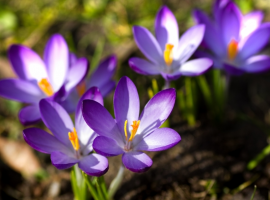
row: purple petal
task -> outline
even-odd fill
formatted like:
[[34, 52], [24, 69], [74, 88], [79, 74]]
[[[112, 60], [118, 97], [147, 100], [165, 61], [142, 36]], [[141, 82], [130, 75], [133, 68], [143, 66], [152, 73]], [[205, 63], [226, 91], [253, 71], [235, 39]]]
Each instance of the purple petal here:
[[102, 136], [108, 137], [114, 139], [119, 143], [117, 144], [123, 145], [123, 141], [124, 141], [123, 137], [119, 131], [115, 121], [111, 115], [103, 106], [96, 102], [92, 100], [84, 100], [83, 103], [82, 113], [85, 121], [88, 125], [92, 129], [98, 134]]
[[131, 69], [140, 74], [147, 75], [156, 75], [160, 73], [159, 71], [160, 71], [158, 66], [152, 63], [140, 58], [134, 57], [129, 59], [129, 65], [131, 68]]
[[221, 59], [220, 58], [213, 55], [209, 53], [205, 50], [197, 50], [194, 55], [196, 56], [194, 57], [203, 58], [208, 58], [213, 61], [213, 67], [218, 69], [222, 69], [223, 67], [223, 63]]
[[205, 32], [203, 42], [208, 46], [206, 47], [210, 48], [213, 53], [219, 56], [227, 55], [226, 54], [226, 47], [221, 37], [221, 35], [216, 28], [205, 14], [199, 10], [195, 10], [193, 13], [193, 15], [198, 24], [204, 24], [205, 26]]
[[181, 73], [168, 74], [163, 72], [161, 72], [162, 77], [166, 80], [169, 81], [177, 80], [179, 77], [180, 79]]
[[133, 32], [135, 40], [136, 43], [138, 47], [146, 57], [154, 63], [159, 64], [157, 63], [162, 63], [164, 62], [163, 58], [163, 54], [161, 48], [154, 37], [146, 28], [138, 26], [133, 26]]
[[19, 115], [19, 119], [21, 123], [25, 126], [34, 124], [41, 120], [41, 115], [40, 113], [38, 104], [33, 104], [35, 105], [30, 105], [25, 107], [20, 110]]
[[114, 55], [113, 55], [106, 58], [100, 63], [95, 71], [91, 76], [89, 81], [87, 84], [88, 87], [92, 87], [95, 86], [99, 88], [100, 88], [106, 83], [110, 80], [115, 73], [117, 65], [117, 57]]
[[96, 137], [93, 143], [93, 147], [96, 152], [104, 156], [116, 156], [124, 153], [123, 147], [122, 149], [115, 140], [107, 137], [99, 136], [97, 137]]
[[78, 164], [79, 168], [87, 174], [91, 176], [101, 176], [105, 174], [108, 170], [109, 167], [107, 158], [98, 154], [91, 154], [87, 156], [83, 158], [82, 158]]
[[180, 63], [183, 63], [187, 61], [192, 55], [198, 47], [200, 44], [204, 36], [205, 29], [205, 25], [201, 24], [202, 25], [197, 25], [190, 28], [182, 35], [180, 39], [178, 44], [178, 48], [176, 54], [176, 58], [179, 59]]
[[186, 76], [197, 76], [203, 74], [205, 72], [212, 66], [213, 62], [211, 59], [205, 58], [198, 58], [200, 59], [195, 59], [187, 62], [182, 65], [181, 66], [179, 70], [180, 74]]
[[103, 85], [99, 88], [101, 93], [103, 97], [107, 96], [115, 87], [116, 84], [115, 81], [109, 81]]
[[220, 16], [222, 13], [222, 11], [231, 0], [216, 0], [213, 6], [213, 11], [215, 18], [215, 19], [218, 23], [220, 20]]
[[72, 89], [79, 83], [84, 79], [87, 74], [88, 70], [88, 62], [86, 58], [80, 58], [71, 66], [69, 70], [66, 78], [66, 82], [65, 87], [67, 92], [68, 92]]
[[239, 11], [237, 7], [234, 3], [230, 2], [229, 2], [226, 7], [225, 7], [221, 17], [221, 25], [223, 37], [226, 44], [229, 44], [231, 41], [233, 39], [237, 41], [239, 40], [240, 27], [241, 23], [241, 16], [239, 16]]
[[129, 78], [124, 76], [119, 81], [115, 91], [114, 98], [114, 108], [115, 118], [119, 129], [123, 136], [125, 134], [124, 130], [124, 126], [126, 119], [127, 121], [127, 129], [128, 131], [130, 127], [131, 128], [133, 121], [137, 121], [139, 116], [140, 104], [139, 97], [136, 86], [134, 84]]
[[53, 152], [58, 151], [65, 152], [69, 152], [69, 151], [57, 138], [43, 130], [38, 128], [30, 128], [23, 130], [23, 136], [26, 142], [33, 148], [38, 151], [43, 153], [50, 154]]
[[8, 56], [13, 68], [16, 73], [21, 79], [28, 80], [35, 80], [39, 81], [43, 78], [47, 78], [48, 77], [45, 65], [39, 55], [27, 47], [20, 45], [13, 45], [9, 48], [8, 52]]
[[224, 63], [224, 68], [228, 74], [238, 76], [243, 74], [244, 73], [243, 69], [239, 68], [241, 67], [231, 65], [226, 63]]
[[25, 103], [38, 103], [41, 98], [45, 97], [45, 96], [38, 87], [38, 86], [32, 83], [25, 80], [17, 79], [4, 79], [0, 81], [0, 96], [13, 100], [14, 100]]
[[181, 138], [179, 134], [175, 131], [173, 129], [167, 128], [162, 128], [156, 130], [144, 138], [140, 143], [136, 145], [135, 149], [139, 151], [160, 151], [168, 149], [174, 146], [180, 142]]
[[247, 72], [252, 73], [256, 73], [263, 72], [269, 70], [270, 66], [270, 57], [265, 55], [258, 55], [256, 56], [250, 57], [246, 62], [245, 66], [242, 68]]
[[244, 16], [243, 15], [242, 21], [240, 33], [241, 39], [242, 41], [242, 39], [247, 37], [260, 26], [261, 23], [263, 18], [263, 12], [259, 11], [253, 11], [255, 12], [251, 12]]
[[83, 154], [86, 155], [93, 150], [92, 145], [93, 141], [97, 135], [86, 123], [82, 115], [82, 101], [86, 99], [90, 99], [95, 101], [103, 105], [103, 100], [102, 96], [97, 87], [92, 87], [82, 96], [78, 103], [76, 112], [75, 117], [75, 125], [80, 142], [81, 145], [83, 150]]
[[130, 152], [123, 154], [122, 159], [122, 161], [126, 168], [133, 172], [134, 172], [138, 173], [147, 171], [152, 165], [153, 162], [149, 156], [142, 152], [132, 151], [134, 152]]
[[247, 38], [246, 42], [245, 42], [240, 50], [239, 55], [243, 60], [257, 53], [258, 52], [268, 43], [270, 34], [270, 23], [264, 23]]
[[49, 40], [46, 45], [44, 55], [44, 59], [47, 68], [50, 81], [54, 89], [54, 91], [58, 91], [63, 84], [64, 84], [69, 67], [69, 52], [67, 44], [64, 38], [59, 34], [54, 34]]
[[69, 66], [71, 66], [76, 63], [78, 59], [76, 55], [75, 54], [70, 52], [69, 55]]
[[175, 17], [171, 11], [165, 6], [163, 6], [159, 11], [156, 17], [155, 26], [155, 32], [157, 40], [162, 50], [166, 50], [165, 49], [166, 44], [171, 44], [175, 46], [177, 46], [178, 42], [179, 33], [177, 21]]
[[145, 137], [152, 132], [159, 128], [168, 117], [170, 114], [174, 106], [176, 96], [176, 92], [175, 89], [171, 88], [169, 89], [163, 90], [159, 92], [151, 99], [149, 101], [146, 105], [140, 116], [140, 124], [134, 139], [134, 144], [138, 144], [141, 141], [142, 137]]
[[51, 161], [54, 166], [58, 169], [63, 170], [61, 169], [66, 169], [71, 167], [80, 161], [74, 157], [71, 157], [61, 152], [57, 151], [56, 152], [52, 152], [51, 155]]
[[73, 131], [74, 126], [68, 114], [64, 109], [64, 108], [57, 103], [49, 100], [47, 99], [42, 99], [39, 104], [42, 119], [46, 126], [49, 128], [56, 138], [64, 144], [71, 149], [73, 149], [73, 148], [69, 139], [68, 134], [68, 133]]

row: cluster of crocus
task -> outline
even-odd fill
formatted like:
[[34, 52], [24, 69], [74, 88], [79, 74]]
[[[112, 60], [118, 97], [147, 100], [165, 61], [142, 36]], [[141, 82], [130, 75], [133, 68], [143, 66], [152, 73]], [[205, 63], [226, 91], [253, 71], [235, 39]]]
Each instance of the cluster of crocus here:
[[237, 6], [231, 0], [216, 0], [216, 1], [213, 7], [214, 20], [209, 19], [204, 13], [199, 10], [194, 10], [194, 17], [198, 24], [202, 24], [205, 25], [205, 34], [203, 40], [203, 46], [207, 49], [199, 50], [196, 54], [200, 57], [207, 57], [213, 60], [215, 68], [224, 69], [228, 73], [232, 75], [240, 75], [245, 72], [252, 73], [261, 72], [270, 69], [270, 57], [266, 55], [256, 55], [268, 42], [270, 35], [270, 23], [261, 23], [263, 17], [263, 13], [259, 11], [251, 12], [245, 15], [242, 14]]

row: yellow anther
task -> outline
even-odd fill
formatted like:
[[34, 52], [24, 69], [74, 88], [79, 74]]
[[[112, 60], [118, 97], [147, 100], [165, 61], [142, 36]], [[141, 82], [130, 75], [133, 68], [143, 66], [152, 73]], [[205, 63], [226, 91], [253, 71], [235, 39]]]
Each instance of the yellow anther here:
[[54, 93], [53, 89], [51, 85], [46, 78], [42, 78], [40, 82], [38, 82], [38, 85], [43, 92], [48, 96], [52, 96]]
[[238, 42], [236, 40], [232, 39], [228, 46], [227, 52], [228, 54], [228, 59], [230, 60], [234, 60], [238, 52]]
[[174, 45], [170, 44], [166, 44], [166, 46], [164, 52], [164, 60], [167, 66], [170, 66], [172, 64], [173, 60], [173, 52], [172, 52]]
[[83, 81], [77, 85], [76, 88], [77, 91], [80, 97], [85, 93], [86, 89], [86, 85], [85, 81]]
[[128, 137], [127, 130], [126, 126], [127, 128], [127, 120], [126, 120], [124, 125], [124, 129], [126, 141], [130, 142], [131, 141], [132, 141], [135, 135], [140, 124], [140, 120], [136, 121], [133, 121], [133, 124], [131, 125], [133, 129], [131, 130], [131, 134], [129, 140], [127, 139]]
[[78, 138], [77, 133], [75, 128], [73, 128], [73, 132], [70, 132], [68, 133], [69, 137], [70, 142], [71, 141], [73, 148], [77, 151], [78, 151], [80, 147]]
[[127, 133], [127, 129], [126, 128], [127, 124], [127, 120], [126, 120], [124, 125], [124, 129], [126, 141], [127, 141], [127, 136], [128, 138]]

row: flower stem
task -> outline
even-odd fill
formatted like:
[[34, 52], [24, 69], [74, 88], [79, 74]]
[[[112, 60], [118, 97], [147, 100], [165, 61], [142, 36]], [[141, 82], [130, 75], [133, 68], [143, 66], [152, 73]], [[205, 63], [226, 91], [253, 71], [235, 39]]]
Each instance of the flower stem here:
[[114, 179], [111, 183], [108, 191], [108, 198], [109, 200], [113, 199], [113, 197], [115, 194], [121, 183], [123, 179], [124, 171], [124, 167], [122, 164], [121, 167], [119, 169], [118, 173]]
[[90, 192], [95, 200], [101, 200], [101, 199], [97, 193], [95, 188], [94, 187], [94, 186], [88, 175], [84, 173], [84, 178], [85, 176], [86, 183]]
[[170, 88], [170, 81], [166, 80], [165, 79], [165, 84], [163, 88], [163, 89], [167, 89]]
[[196, 124], [195, 117], [195, 111], [194, 98], [192, 88], [192, 82], [190, 77], [185, 77], [185, 81], [186, 97], [186, 115], [188, 123], [190, 126], [194, 126]]
[[207, 105], [210, 110], [212, 107], [212, 100], [211, 95], [212, 95], [208, 84], [204, 75], [200, 75], [202, 76], [198, 76], [197, 78], [198, 84], [199, 82], [199, 87], [200, 87], [202, 92]]

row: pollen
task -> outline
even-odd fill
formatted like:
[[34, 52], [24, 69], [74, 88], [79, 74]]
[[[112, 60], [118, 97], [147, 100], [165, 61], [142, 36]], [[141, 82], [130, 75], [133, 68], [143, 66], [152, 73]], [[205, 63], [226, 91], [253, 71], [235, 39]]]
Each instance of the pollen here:
[[131, 134], [128, 141], [127, 137], [128, 138], [127, 130], [126, 126], [127, 128], [127, 121], [126, 119], [124, 126], [125, 135], [126, 141], [130, 142], [131, 141], [132, 141], [137, 131], [140, 124], [140, 120], [136, 121], [133, 121], [133, 124], [130, 126], [132, 127]]
[[228, 54], [228, 59], [230, 60], [234, 60], [238, 52], [238, 42], [236, 40], [232, 39], [228, 46], [227, 52]]
[[53, 89], [51, 85], [47, 79], [46, 78], [42, 78], [40, 82], [38, 82], [38, 85], [43, 92], [48, 96], [52, 96], [54, 93]]
[[85, 81], [83, 81], [77, 85], [76, 88], [77, 91], [80, 97], [85, 93], [86, 89], [86, 85]]
[[73, 127], [73, 132], [69, 132], [68, 135], [69, 135], [69, 139], [74, 149], [74, 150], [78, 151], [80, 147], [78, 138], [76, 129], [74, 128]]
[[164, 60], [167, 66], [170, 66], [172, 64], [173, 60], [173, 49], [174, 45], [170, 44], [166, 44], [166, 46], [164, 52]]

